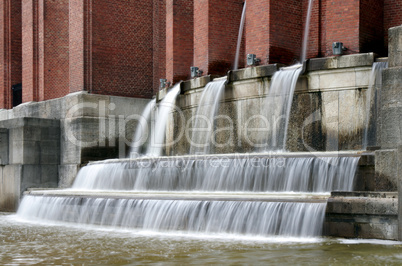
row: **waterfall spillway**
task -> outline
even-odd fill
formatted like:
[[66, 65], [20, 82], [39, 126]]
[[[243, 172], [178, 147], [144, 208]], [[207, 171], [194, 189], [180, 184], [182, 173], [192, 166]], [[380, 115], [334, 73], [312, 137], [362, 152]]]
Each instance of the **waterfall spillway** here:
[[216, 233], [225, 233], [255, 235], [273, 235], [278, 234], [286, 236], [318, 236], [321, 232], [321, 219], [315, 219], [324, 215], [325, 203], [308, 204], [304, 203], [262, 202], [236, 201], [210, 201], [162, 200], [110, 199], [97, 199], [89, 198], [85, 199], [70, 197], [71, 198], [58, 197], [54, 198], [27, 196], [21, 205], [19, 212], [20, 217], [30, 219], [34, 217], [45, 220], [55, 220], [95, 225], [114, 226], [125, 228], [132, 228], [157, 231], [178, 231]]
[[156, 99], [153, 99], [148, 103], [143, 112], [138, 122], [134, 136], [131, 146], [130, 157], [137, 157], [143, 154], [142, 150], [143, 144], [147, 141], [148, 137], [149, 129], [149, 124], [151, 117], [152, 110], [155, 108], [156, 104]]
[[[267, 141], [263, 143], [264, 153], [211, 155], [214, 128], [220, 101], [225, 89], [226, 79], [216, 79], [204, 89], [192, 127], [190, 155], [184, 156], [161, 156], [166, 132], [168, 117], [175, 105], [176, 98], [180, 91], [179, 84], [172, 88], [159, 105], [153, 134], [144, 157], [90, 163], [81, 169], [71, 189], [60, 192], [54, 191], [30, 191], [23, 199], [17, 215], [21, 218], [32, 221], [57, 221], [164, 232], [173, 231], [210, 234], [214, 233], [259, 236], [280, 236], [314, 237], [320, 235], [326, 208], [326, 198], [329, 192], [335, 190], [352, 190], [356, 171], [361, 154], [357, 153], [338, 154], [322, 153], [279, 153], [286, 148], [287, 130], [295, 87], [302, 69], [300, 64], [289, 68], [283, 68], [274, 75], [262, 114], [271, 125]], [[153, 111], [152, 103], [146, 113]]]
[[377, 135], [376, 133], [378, 129], [376, 127], [377, 121], [379, 114], [379, 104], [381, 96], [382, 78], [382, 71], [388, 67], [388, 62], [374, 62], [370, 76], [366, 99], [366, 112], [364, 133], [363, 140], [363, 149], [365, 149], [369, 146], [376, 146], [377, 140], [376, 142]]
[[32, 221], [58, 221], [107, 226], [138, 230], [167, 231], [174, 231], [209, 234], [213, 233], [270, 236], [280, 235], [285, 236], [311, 237], [320, 235], [326, 206], [326, 194], [307, 194], [313, 192], [327, 192], [333, 190], [351, 190], [353, 186], [355, 171], [360, 158], [357, 153], [339, 157], [323, 153], [307, 158], [305, 154], [280, 154], [270, 157], [265, 154], [254, 154], [250, 157], [235, 155], [192, 156], [176, 157], [143, 158], [105, 161], [92, 163], [81, 170], [71, 190], [49, 191], [33, 191], [24, 197], [18, 212], [18, 217]]
[[166, 131], [167, 124], [169, 115], [175, 106], [176, 99], [180, 92], [180, 83], [178, 83], [170, 90], [159, 104], [158, 109], [156, 120], [154, 124], [154, 129], [152, 130], [151, 139], [148, 146], [147, 150], [146, 155], [151, 156], [161, 156], [163, 148]]
[[272, 79], [269, 91], [269, 93], [263, 106], [263, 117], [265, 117], [265, 125], [269, 130], [266, 142], [262, 144], [262, 148], [266, 150], [285, 150], [286, 148], [287, 132], [289, 121], [294, 92], [295, 90], [298, 78], [302, 70], [302, 65], [297, 65], [290, 67], [281, 69], [275, 73]]
[[209, 82], [202, 93], [198, 108], [197, 109], [196, 115], [193, 119], [192, 135], [191, 139], [190, 154], [211, 154], [211, 145], [213, 136], [214, 126], [216, 115], [218, 111], [220, 101], [224, 92], [225, 84], [227, 80], [224, 78]]
[[204, 157], [202, 156], [172, 159], [168, 157], [153, 161], [147, 160], [127, 160], [123, 162], [97, 163], [86, 166], [80, 171], [72, 188], [83, 190], [109, 190], [154, 191], [215, 191], [248, 192], [328, 192], [336, 190], [349, 191], [353, 188], [355, 173], [359, 157], [334, 157], [284, 158], [280, 156], [270, 158], [255, 155], [236, 157], [224, 156]]

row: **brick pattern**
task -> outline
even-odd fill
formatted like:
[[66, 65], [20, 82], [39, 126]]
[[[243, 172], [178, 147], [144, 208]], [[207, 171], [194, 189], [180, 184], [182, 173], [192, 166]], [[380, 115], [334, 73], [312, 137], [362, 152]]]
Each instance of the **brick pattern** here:
[[60, 0], [56, 1], [50, 0], [41, 0], [40, 3], [39, 21], [40, 25], [39, 36], [40, 71], [39, 76], [39, 100], [46, 100], [61, 97], [67, 95], [69, 92], [69, 33], [68, 28], [69, 24], [69, 0]]
[[69, 23], [69, 92], [75, 92], [85, 90], [85, 77], [90, 78], [91, 74], [89, 66], [89, 40], [88, 33], [91, 29], [88, 19], [90, 19], [91, 5], [92, 1], [70, 0]]
[[385, 54], [388, 50], [388, 30], [389, 28], [397, 26], [402, 25], [402, 0], [383, 0], [384, 2], [384, 38]]
[[[326, 0], [314, 0], [312, 4], [312, 9], [310, 21], [309, 37], [308, 40], [306, 58], [309, 59], [309, 58], [322, 57], [326, 52], [326, 44], [325, 40], [326, 36], [325, 32], [326, 22]], [[305, 26], [307, 13], [308, 9], [309, 0], [303, 0], [303, 24], [302, 28], [304, 33]]]
[[128, 0], [97, 0], [92, 2], [92, 87], [91, 92], [95, 93], [120, 96], [143, 97], [150, 98], [153, 92], [152, 88], [153, 84], [153, 24], [152, 20], [153, 16], [153, 2], [150, 0], [136, 1]]
[[11, 87], [22, 82], [22, 64], [21, 23], [21, 2], [19, 1], [6, 0], [0, 2], [0, 19], [0, 42], [0, 108], [11, 108], [13, 99], [12, 94]]
[[166, 77], [170, 82], [175, 83], [181, 80], [185, 80], [190, 78], [190, 68], [193, 64], [194, 22], [193, 24], [194, 18], [193, 16], [194, 12], [194, 0], [166, 0]]
[[278, 63], [291, 64], [299, 61], [300, 57], [300, 47], [301, 49], [303, 31], [302, 26], [302, 2], [299, 0], [291, 0], [281, 1], [271, 0], [270, 5], [270, 31], [269, 54], [269, 63]]
[[209, 0], [199, 0], [194, 2], [194, 47], [193, 64], [198, 67], [206, 73], [203, 74], [208, 74], [209, 51], [210, 47], [209, 46], [209, 29], [210, 31], [209, 20], [210, 14], [209, 12], [210, 8], [209, 4]]
[[268, 62], [269, 56], [270, 32], [271, 23], [270, 25], [270, 0], [247, 0], [246, 20], [245, 25], [245, 38], [246, 42], [245, 47], [245, 54], [256, 54], [257, 58], [261, 60], [260, 64], [264, 65], [270, 63]]
[[[189, 67], [195, 65], [204, 70], [204, 74], [225, 74], [233, 65], [243, 0], [229, 0], [224, 2], [216, 0], [146, 0], [142, 1], [124, 0], [109, 1], [105, 0], [3, 0], [0, 5], [0, 108], [10, 108], [12, 104], [11, 86], [23, 82], [23, 102], [45, 100], [60, 97], [72, 92], [86, 90], [93, 93], [137, 97], [151, 97], [159, 88], [159, 78], [166, 78], [174, 82], [191, 77]], [[312, 13], [307, 58], [332, 55], [332, 42], [341, 40], [348, 49], [347, 54], [362, 52], [375, 52], [381, 55], [386, 55], [388, 28], [402, 24], [402, 0], [315, 0]], [[240, 58], [240, 67], [244, 66], [245, 53], [254, 53], [261, 60], [261, 64], [276, 63], [292, 64], [300, 58], [303, 32], [307, 10], [308, 0], [248, 0], [243, 49]]]
[[359, 52], [374, 52], [380, 55], [384, 55], [384, 44], [383, 40], [384, 32], [383, 26], [384, 0], [361, 0], [360, 3], [359, 35]]
[[348, 49], [344, 54], [351, 54], [360, 52], [359, 33], [359, 18], [360, 14], [359, 9], [359, 0], [347, 0], [343, 1], [331, 0], [327, 0], [326, 17], [326, 51], [325, 55], [332, 55], [332, 42], [343, 42], [344, 46]]
[[22, 81], [23, 85], [22, 92], [22, 102], [38, 101], [39, 97], [38, 91], [39, 85], [39, 14], [39, 1], [35, 0], [22, 0]]
[[[231, 0], [225, 1], [225, 5], [222, 5], [220, 0], [203, 0], [194, 2], [194, 65], [200, 68], [206, 74], [224, 75], [233, 68], [236, 50], [238, 34], [243, 6], [243, 0]], [[242, 57], [244, 59], [244, 51]]]
[[155, 94], [159, 91], [160, 83], [159, 79], [166, 77], [166, 0], [154, 0], [153, 3], [153, 94]]

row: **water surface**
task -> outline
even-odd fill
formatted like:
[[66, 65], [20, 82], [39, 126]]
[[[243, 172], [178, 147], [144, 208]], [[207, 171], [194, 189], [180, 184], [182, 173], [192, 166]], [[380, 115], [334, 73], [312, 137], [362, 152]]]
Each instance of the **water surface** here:
[[280, 264], [299, 265], [334, 265], [379, 264], [398, 265], [402, 257], [402, 242], [372, 240], [354, 240], [319, 238], [250, 238], [238, 236], [218, 235], [187, 235], [183, 233], [166, 233], [127, 231], [74, 225], [49, 224], [45, 225], [16, 221], [12, 214], [0, 214], [0, 265], [124, 265], [147, 264], [171, 265], [178, 264], [219, 264], [276, 265]]

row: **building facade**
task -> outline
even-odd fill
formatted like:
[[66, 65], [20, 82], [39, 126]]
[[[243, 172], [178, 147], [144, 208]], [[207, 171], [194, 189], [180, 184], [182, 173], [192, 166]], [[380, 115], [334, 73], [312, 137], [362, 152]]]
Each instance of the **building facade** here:
[[[21, 102], [42, 101], [62, 97], [76, 91], [85, 91], [95, 94], [144, 98], [151, 98], [159, 88], [159, 79], [164, 78], [172, 83], [190, 78], [190, 66], [198, 66], [204, 75], [211, 74], [223, 75], [233, 67], [239, 28], [244, 0], [159, 0], [153, 1], [111, 0], [2, 0], [0, 6], [0, 108], [9, 109]], [[307, 58], [332, 56], [332, 42], [342, 42], [346, 48], [345, 54], [374, 52], [381, 56], [387, 56], [387, 28], [402, 24], [402, 0], [313, 0]], [[292, 64], [300, 60], [302, 38], [309, 0], [247, 0], [245, 25], [240, 56], [240, 67], [245, 67], [246, 54], [255, 54], [262, 65], [274, 63]]]

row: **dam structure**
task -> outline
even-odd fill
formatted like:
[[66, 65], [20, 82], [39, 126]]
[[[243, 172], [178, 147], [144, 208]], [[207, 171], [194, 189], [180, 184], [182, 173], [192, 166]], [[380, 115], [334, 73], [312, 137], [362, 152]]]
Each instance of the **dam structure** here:
[[[340, 6], [317, 0], [295, 1], [228, 1], [224, 4], [209, 0], [206, 6], [196, 1], [142, 1], [134, 3], [118, 0], [116, 5], [93, 1], [83, 4], [73, 1], [58, 4], [45, 1], [39, 6], [8, 1], [3, 13], [11, 25], [4, 25], [4, 44], [1, 49], [19, 57], [14, 60], [8, 59], [9, 71], [2, 69], [8, 88], [1, 92], [0, 131], [0, 211], [16, 212], [16, 220], [36, 224], [77, 226], [167, 235], [202, 236], [211, 240], [217, 233], [226, 239], [301, 239], [309, 241], [331, 237], [402, 240], [402, 189], [400, 184], [401, 154], [400, 117], [402, 57], [402, 21], [393, 18], [386, 3], [347, 0]], [[51, 19], [46, 10], [58, 9], [63, 20]], [[10, 8], [32, 16], [12, 18]], [[346, 11], [344, 21], [336, 19], [341, 9]], [[107, 10], [110, 24], [101, 21]], [[382, 21], [371, 27], [367, 21]], [[20, 36], [14, 29], [21, 23]]]

